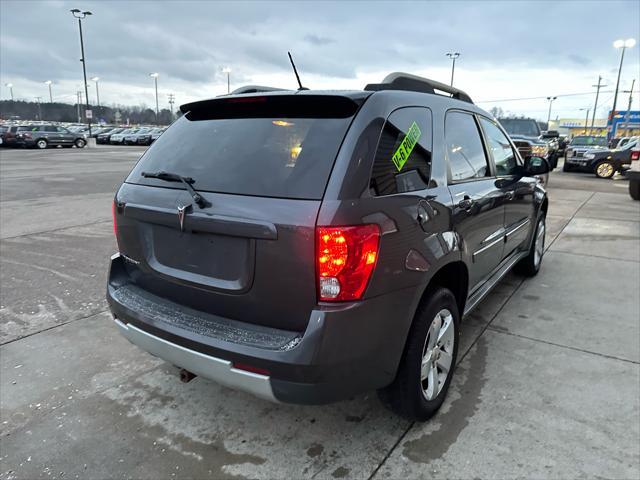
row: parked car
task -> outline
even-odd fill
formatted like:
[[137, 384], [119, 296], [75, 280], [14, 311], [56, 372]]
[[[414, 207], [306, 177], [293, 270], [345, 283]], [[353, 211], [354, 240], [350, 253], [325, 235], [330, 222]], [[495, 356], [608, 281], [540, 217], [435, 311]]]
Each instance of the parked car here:
[[635, 200], [640, 200], [640, 146], [637, 145], [631, 149], [631, 161], [630, 168], [626, 171], [626, 175], [629, 180], [629, 193], [631, 197]]
[[128, 145], [135, 145], [138, 143], [138, 139], [140, 135], [144, 135], [151, 131], [153, 129], [151, 128], [144, 127], [126, 135], [125, 136], [123, 140], [123, 144]]
[[547, 130], [541, 134], [541, 140], [552, 142], [556, 152], [558, 158], [565, 155], [566, 146], [566, 142], [565, 137], [561, 136], [557, 130]]
[[96, 143], [101, 144], [109, 144], [111, 135], [117, 134], [122, 132], [126, 129], [118, 127], [117, 127], [115, 128], [114, 128], [109, 131], [98, 134], [96, 138]]
[[599, 148], [583, 150], [584, 149], [570, 149], [568, 155], [565, 160], [563, 171], [576, 171], [593, 173], [600, 178], [612, 178], [616, 172], [622, 172], [631, 162], [631, 155], [633, 150], [638, 144], [638, 137], [633, 137], [621, 148], [617, 148], [612, 150]]
[[553, 169], [557, 166], [558, 156], [558, 143], [555, 137], [546, 139], [542, 137], [542, 133], [538, 124], [535, 119], [529, 118], [500, 118], [498, 120], [503, 127], [508, 133], [512, 140], [519, 142], [519, 148], [523, 148], [523, 154], [530, 154], [539, 156], [545, 158]]
[[136, 134], [136, 143], [139, 145], [151, 145], [160, 135], [164, 129], [160, 128], [149, 129], [147, 132]]
[[86, 144], [86, 140], [82, 134], [71, 132], [64, 127], [53, 125], [42, 124], [42, 125], [23, 126], [18, 128], [16, 136], [18, 146], [45, 149], [52, 146], [74, 147], [74, 145], [78, 148], [83, 148]]
[[422, 421], [434, 414], [444, 400], [456, 363], [461, 321], [514, 266], [524, 275], [536, 275], [543, 259], [548, 202], [545, 190], [534, 176], [549, 172], [547, 160], [535, 156], [523, 161], [505, 131], [463, 91], [426, 79], [396, 72], [360, 91], [253, 91], [182, 105], [183, 114], [146, 152], [117, 191], [113, 205], [114, 225], [119, 252], [112, 257], [106, 295], [119, 331], [135, 345], [181, 368], [184, 381], [196, 374], [277, 402], [319, 404], [341, 399], [375, 388], [396, 413]]
[[11, 125], [4, 127], [7, 129], [1, 133], [2, 145], [4, 147], [14, 147], [18, 146], [16, 135], [19, 127], [19, 125]]
[[124, 140], [125, 136], [130, 135], [136, 132], [139, 129], [133, 128], [128, 128], [130, 129], [125, 129], [120, 132], [116, 134], [111, 135], [109, 141], [110, 144], [120, 144], [120, 145], [124, 144]]

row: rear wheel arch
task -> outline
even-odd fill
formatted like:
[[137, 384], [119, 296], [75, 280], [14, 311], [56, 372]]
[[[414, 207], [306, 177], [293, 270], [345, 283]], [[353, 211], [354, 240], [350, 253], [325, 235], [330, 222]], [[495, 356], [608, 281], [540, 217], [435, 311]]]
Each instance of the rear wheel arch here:
[[451, 291], [455, 298], [461, 316], [463, 315], [468, 293], [468, 269], [463, 261], [459, 260], [448, 263], [443, 266], [432, 276], [423, 293], [421, 298], [420, 303], [424, 303], [430, 294], [438, 288], [445, 288]]

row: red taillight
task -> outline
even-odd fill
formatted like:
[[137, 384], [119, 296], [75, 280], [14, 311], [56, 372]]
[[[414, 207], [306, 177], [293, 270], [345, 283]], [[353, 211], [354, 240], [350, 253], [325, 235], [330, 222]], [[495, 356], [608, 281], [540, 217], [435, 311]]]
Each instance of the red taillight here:
[[377, 261], [380, 232], [378, 225], [374, 224], [367, 225], [335, 227], [316, 227], [316, 259], [318, 283], [318, 296], [320, 301], [341, 301], [358, 300], [362, 297]]
[[113, 228], [114, 234], [117, 240], [118, 233], [117, 228], [117, 216], [116, 218], [117, 210], [116, 203], [115, 200], [112, 204], [112, 210]]
[[639, 160], [640, 158], [640, 150], [635, 150], [631, 152], [631, 159], [632, 161]]

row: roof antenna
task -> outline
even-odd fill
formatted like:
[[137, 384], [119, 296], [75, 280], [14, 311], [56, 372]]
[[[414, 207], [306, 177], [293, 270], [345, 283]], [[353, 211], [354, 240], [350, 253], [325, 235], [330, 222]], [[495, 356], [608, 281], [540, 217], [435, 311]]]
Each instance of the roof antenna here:
[[299, 85], [299, 89], [297, 90], [308, 90], [308, 88], [303, 87], [301, 83], [300, 78], [298, 74], [297, 70], [290, 52], [287, 52], [293, 69], [298, 83]]

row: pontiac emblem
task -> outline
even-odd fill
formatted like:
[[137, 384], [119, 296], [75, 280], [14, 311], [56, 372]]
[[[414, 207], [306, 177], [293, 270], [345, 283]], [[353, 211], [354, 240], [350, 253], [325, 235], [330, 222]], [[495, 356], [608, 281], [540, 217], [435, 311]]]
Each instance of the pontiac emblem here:
[[184, 231], [184, 223], [187, 209], [192, 206], [189, 203], [188, 205], [180, 206], [178, 208], [178, 217], [181, 231]]

